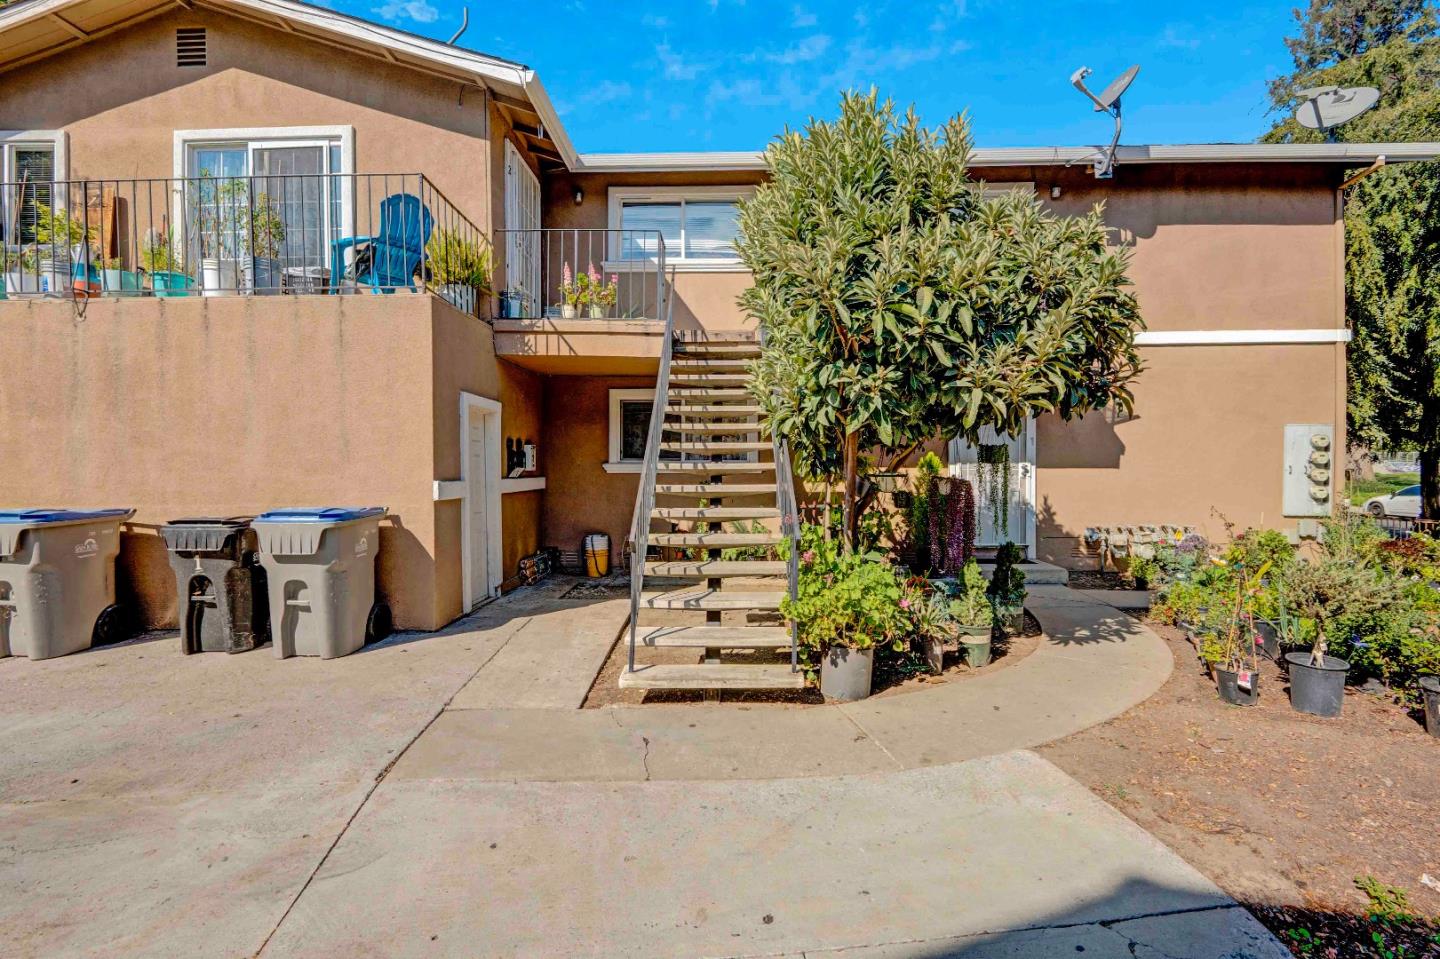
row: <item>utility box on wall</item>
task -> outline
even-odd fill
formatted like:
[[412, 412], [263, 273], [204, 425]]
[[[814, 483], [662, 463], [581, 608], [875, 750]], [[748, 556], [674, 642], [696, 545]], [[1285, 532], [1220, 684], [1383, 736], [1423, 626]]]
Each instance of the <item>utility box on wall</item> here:
[[1333, 479], [1336, 467], [1336, 455], [1333, 426], [1329, 424], [1286, 424], [1284, 439], [1283, 513], [1288, 517], [1321, 517], [1330, 515], [1333, 508]]

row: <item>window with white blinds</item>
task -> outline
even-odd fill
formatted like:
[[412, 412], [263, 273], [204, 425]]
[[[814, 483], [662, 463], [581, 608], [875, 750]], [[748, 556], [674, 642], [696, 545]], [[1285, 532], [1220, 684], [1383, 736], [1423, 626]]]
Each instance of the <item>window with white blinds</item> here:
[[41, 207], [52, 205], [55, 174], [55, 153], [53, 144], [0, 143], [0, 180], [6, 184], [2, 207], [5, 216], [0, 217], [0, 240], [8, 244], [25, 244], [35, 242]]
[[717, 193], [711, 188], [696, 188], [694, 193], [672, 189], [652, 191], [637, 189], [611, 189], [611, 230], [620, 231], [614, 258], [627, 261], [656, 259], [658, 246], [656, 235], [663, 239], [666, 263], [683, 267], [721, 267], [740, 263], [734, 244], [739, 234], [738, 207], [742, 195], [730, 188]]

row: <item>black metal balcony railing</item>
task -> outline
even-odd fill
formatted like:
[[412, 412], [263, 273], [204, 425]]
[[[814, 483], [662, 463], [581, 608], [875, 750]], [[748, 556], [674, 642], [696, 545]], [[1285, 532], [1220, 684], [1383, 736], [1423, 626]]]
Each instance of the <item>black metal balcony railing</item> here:
[[282, 175], [0, 183], [0, 297], [157, 297], [434, 292], [472, 316], [488, 313], [495, 263], [488, 238], [421, 174], [288, 174]]
[[504, 262], [503, 283], [499, 291], [499, 317], [520, 319], [553, 318], [598, 319], [662, 319], [666, 279], [666, 243], [658, 230], [566, 229], [497, 230], [495, 245]]

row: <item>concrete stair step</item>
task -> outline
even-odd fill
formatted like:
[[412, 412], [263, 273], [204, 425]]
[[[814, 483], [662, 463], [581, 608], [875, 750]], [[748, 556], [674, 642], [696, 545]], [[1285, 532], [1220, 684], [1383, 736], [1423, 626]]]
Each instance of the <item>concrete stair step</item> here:
[[785, 626], [658, 626], [642, 627], [637, 630], [637, 647], [715, 648], [788, 649], [792, 644], [791, 629]]
[[729, 342], [702, 342], [677, 342], [674, 351], [675, 356], [708, 355], [731, 356], [736, 355], [759, 356], [761, 351], [759, 343], [755, 341]]
[[787, 664], [721, 664], [666, 665], [637, 666], [635, 670], [621, 672], [619, 684], [621, 688], [640, 689], [672, 689], [676, 690], [715, 689], [757, 690], [802, 689], [805, 684], [804, 673], [792, 670]]
[[712, 441], [697, 440], [693, 441], [684, 441], [662, 442], [661, 450], [680, 452], [703, 452], [724, 453], [761, 452], [773, 450], [773, 443], [766, 441]]
[[679, 561], [650, 561], [645, 564], [645, 575], [660, 577], [747, 577], [785, 576], [788, 572], [788, 564], [782, 561], [754, 560], [683, 560]]
[[776, 545], [784, 539], [783, 535], [776, 533], [691, 532], [687, 533], [650, 533], [647, 538], [648, 544], [675, 547], [692, 547], [717, 548]]
[[676, 496], [699, 496], [725, 498], [740, 496], [768, 495], [776, 493], [778, 488], [776, 484], [661, 484], [656, 486], [655, 491], [657, 495]]
[[669, 460], [661, 459], [658, 465], [658, 471], [662, 473], [680, 473], [710, 475], [768, 473], [774, 470], [774, 462]]
[[727, 388], [677, 387], [672, 384], [669, 389], [667, 405], [674, 406], [676, 398], [701, 400], [702, 404], [717, 400], [731, 399], [736, 400], [753, 399], [752, 394], [746, 389]]
[[732, 387], [744, 386], [750, 382], [752, 378], [749, 373], [708, 373], [690, 372], [672, 369], [670, 384], [673, 392], [675, 387], [705, 386]]
[[760, 424], [756, 422], [747, 423], [739, 422], [721, 422], [709, 421], [702, 423], [676, 423], [667, 421], [663, 425], [664, 432], [685, 433], [704, 433], [724, 435], [733, 434], [760, 433], [761, 429]]
[[679, 404], [670, 404], [665, 409], [666, 416], [680, 418], [705, 418], [720, 417], [735, 418], [758, 417], [762, 411], [759, 406], [735, 404], [731, 405]]
[[786, 594], [782, 591], [751, 592], [705, 589], [690, 586], [683, 589], [642, 593], [641, 606], [646, 609], [663, 610], [748, 611], [779, 611], [781, 599]]
[[718, 507], [655, 507], [651, 514], [653, 519], [682, 520], [735, 520], [777, 518], [781, 515], [780, 509], [773, 507], [765, 507], [722, 506]]
[[751, 360], [747, 359], [716, 357], [693, 357], [683, 356], [673, 359], [671, 365], [672, 375], [679, 371], [748, 372]]

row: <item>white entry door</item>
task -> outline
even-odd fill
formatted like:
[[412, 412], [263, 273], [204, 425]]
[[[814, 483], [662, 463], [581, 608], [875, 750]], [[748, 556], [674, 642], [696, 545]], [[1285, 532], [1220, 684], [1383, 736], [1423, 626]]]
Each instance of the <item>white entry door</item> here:
[[500, 403], [468, 394], [462, 394], [461, 407], [462, 446], [464, 489], [462, 523], [463, 546], [464, 606], [468, 610], [497, 595], [501, 581], [500, 450]]
[[506, 291], [522, 293], [522, 317], [538, 316], [540, 304], [541, 263], [540, 250], [541, 205], [539, 181], [508, 139], [505, 143], [505, 227], [508, 232], [505, 247]]
[[[1030, 419], [1017, 435], [1000, 435], [988, 427], [981, 428], [979, 446], [991, 448], [985, 451], [961, 439], [951, 439], [948, 451], [951, 475], [967, 479], [975, 490], [977, 521], [976, 546], [995, 547], [1008, 541], [1023, 546], [1029, 555], [1033, 555], [1035, 532], [1035, 438], [1034, 422]], [[1003, 455], [995, 455], [996, 448], [1003, 448]]]

